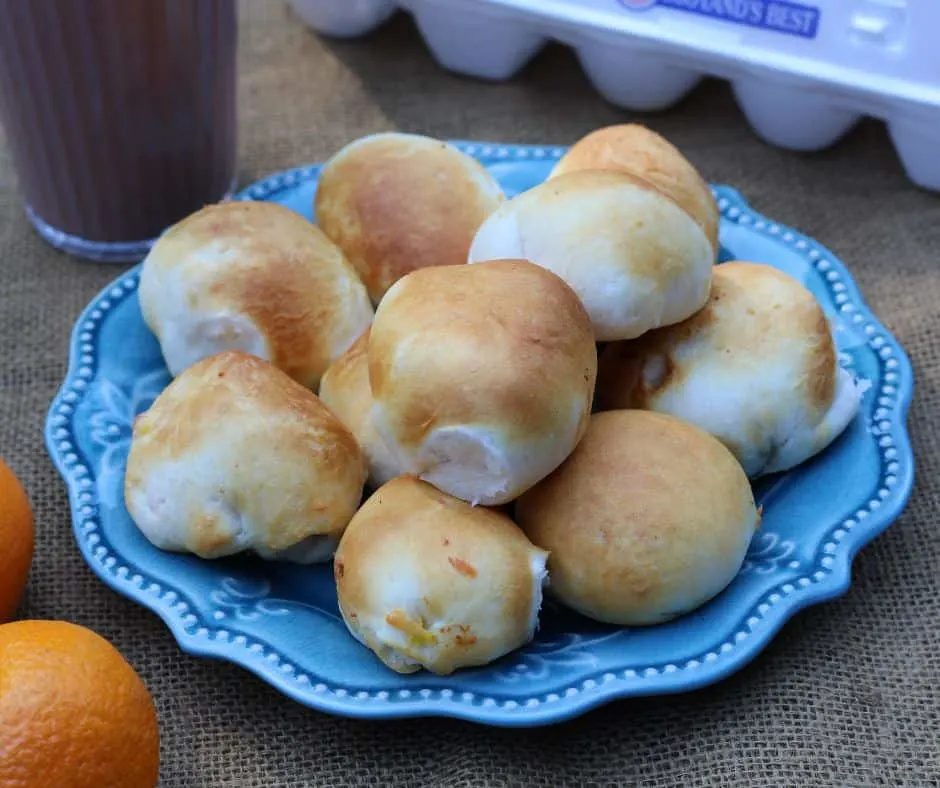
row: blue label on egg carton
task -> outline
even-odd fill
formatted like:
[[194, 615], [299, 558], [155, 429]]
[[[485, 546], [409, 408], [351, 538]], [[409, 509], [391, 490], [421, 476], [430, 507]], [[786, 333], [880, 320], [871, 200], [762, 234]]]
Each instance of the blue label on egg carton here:
[[620, 5], [631, 11], [643, 11], [656, 7], [696, 14], [727, 22], [759, 28], [774, 32], [812, 39], [817, 36], [821, 11], [817, 7], [781, 0], [619, 0]]

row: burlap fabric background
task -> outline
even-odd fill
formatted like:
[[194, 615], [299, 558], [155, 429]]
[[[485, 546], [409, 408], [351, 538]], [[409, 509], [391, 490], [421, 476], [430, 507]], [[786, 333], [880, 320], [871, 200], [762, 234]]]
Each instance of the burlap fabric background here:
[[[905, 178], [880, 124], [864, 124], [831, 152], [807, 157], [773, 150], [753, 137], [724, 84], [704, 84], [680, 106], [646, 121], [680, 145], [708, 178], [736, 185], [759, 210], [815, 236], [849, 264], [870, 304], [911, 353], [919, 380], [911, 424], [919, 464], [918, 487], [905, 515], [857, 559], [853, 586], [845, 597], [799, 614], [751, 666], [718, 686], [686, 696], [615, 703], [568, 724], [542, 730], [503, 731], [450, 721], [359, 722], [333, 718], [301, 708], [237, 667], [185, 656], [157, 618], [105, 588], [84, 565], [73, 542], [65, 490], [43, 450], [42, 430], [46, 409], [64, 373], [69, 332], [82, 306], [119, 271], [112, 267], [77, 262], [51, 251], [30, 230], [20, 208], [8, 153], [0, 148], [0, 451], [25, 481], [35, 505], [39, 545], [24, 610], [27, 616], [64, 618], [92, 627], [110, 639], [142, 674], [156, 700], [162, 722], [164, 786], [254, 786], [359, 785], [484, 786], [495, 785], [925, 786], [940, 785], [940, 444], [940, 197], [917, 191]], [[559, 48], [546, 51], [511, 85], [493, 86], [449, 76], [434, 66], [408, 20], [401, 17], [364, 42], [324, 43], [305, 31], [278, 0], [252, 1], [244, 4], [241, 92], [241, 174], [243, 184], [281, 167], [322, 159], [352, 137], [384, 129], [414, 130], [441, 136], [528, 142], [568, 142], [595, 126], [626, 118], [591, 92], [572, 55]]]

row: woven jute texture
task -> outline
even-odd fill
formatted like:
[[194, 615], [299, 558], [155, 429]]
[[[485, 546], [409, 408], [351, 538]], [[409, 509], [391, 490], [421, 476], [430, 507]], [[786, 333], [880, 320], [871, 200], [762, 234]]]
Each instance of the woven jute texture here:
[[[236, 666], [185, 656], [158, 618], [104, 587], [84, 564], [73, 540], [65, 489], [45, 453], [41, 433], [46, 410], [64, 373], [70, 329], [81, 309], [121, 269], [72, 260], [49, 249], [31, 230], [22, 212], [9, 154], [0, 141], [0, 452], [23, 478], [36, 508], [38, 549], [23, 612], [29, 617], [64, 618], [92, 627], [114, 643], [142, 675], [156, 699], [162, 727], [162, 784], [166, 786], [675, 786], [940, 786], [940, 379], [940, 197], [916, 190], [905, 177], [882, 125], [867, 121], [827, 153], [802, 155], [776, 150], [755, 139], [725, 84], [706, 82], [679, 106], [644, 120], [679, 145], [708, 179], [737, 186], [757, 209], [820, 240], [848, 263], [870, 305], [910, 352], [919, 382], [910, 422], [918, 463], [918, 484], [905, 515], [857, 557], [851, 589], [841, 598], [799, 613], [752, 664], [724, 682], [693, 694], [614, 703], [572, 722], [541, 730], [500, 730], [451, 721], [360, 722], [334, 718], [304, 709]], [[280, 0], [249, 0], [242, 7], [240, 144], [242, 184], [290, 165], [321, 160], [354, 136], [389, 129], [510, 142], [568, 143], [593, 127], [632, 118], [605, 103], [589, 87], [574, 56], [560, 47], [547, 49], [511, 84], [491, 85], [449, 75], [434, 65], [408, 17], [398, 17], [369, 39], [326, 43], [305, 30]]]

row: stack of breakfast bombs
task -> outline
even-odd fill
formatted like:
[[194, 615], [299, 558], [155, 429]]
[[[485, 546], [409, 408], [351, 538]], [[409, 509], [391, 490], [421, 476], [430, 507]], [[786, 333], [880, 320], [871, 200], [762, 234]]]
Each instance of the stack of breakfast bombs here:
[[544, 182], [509, 200], [486, 168], [448, 143], [412, 134], [386, 133], [361, 138], [338, 151], [323, 167], [313, 205], [316, 224], [275, 203], [239, 201], [209, 206], [167, 230], [141, 267], [140, 306], [174, 379], [134, 426], [125, 482], [126, 507], [140, 531], [157, 547], [211, 559], [249, 550], [264, 559], [310, 563], [332, 560], [340, 610], [349, 632], [395, 671], [446, 673], [492, 661], [529, 642], [537, 629], [543, 593], [597, 621], [626, 626], [654, 625], [684, 615], [719, 594], [737, 574], [760, 519], [749, 480], [793, 467], [826, 448], [854, 417], [860, 400], [855, 381], [839, 366], [830, 326], [817, 301], [800, 282], [759, 261], [718, 264], [718, 210], [708, 185], [675, 147], [642, 125], [622, 125], [596, 130], [573, 145]]

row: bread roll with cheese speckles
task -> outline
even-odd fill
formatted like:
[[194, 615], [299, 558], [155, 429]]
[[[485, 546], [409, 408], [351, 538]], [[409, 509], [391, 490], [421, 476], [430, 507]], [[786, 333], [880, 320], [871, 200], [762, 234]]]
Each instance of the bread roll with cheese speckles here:
[[634, 173], [646, 178], [687, 212], [703, 229], [717, 257], [719, 246], [718, 234], [720, 214], [714, 197], [709, 186], [696, 169], [675, 146], [656, 132], [640, 124], [619, 124], [598, 129], [581, 138], [570, 148], [554, 167], [550, 177], [580, 170], [607, 170]]
[[363, 284], [340, 250], [313, 224], [286, 207], [270, 202], [234, 201], [205, 207], [172, 227], [157, 241], [143, 262], [139, 291], [143, 319], [158, 338], [168, 369], [175, 377], [193, 363], [225, 350], [242, 350], [267, 360], [308, 388], [315, 390], [326, 367], [341, 355], [370, 324], [374, 313]]
[[365, 136], [343, 147], [323, 166], [315, 198], [315, 218], [329, 237], [341, 248], [364, 280], [373, 302], [378, 303], [389, 287], [408, 272], [424, 267], [464, 264], [474, 234], [482, 222], [506, 199], [498, 182], [480, 163], [448, 143], [422, 135], [388, 132]]
[[445, 676], [459, 669], [486, 664], [529, 642], [536, 631], [545, 577], [546, 552], [534, 546], [506, 515], [458, 500], [413, 477], [400, 476], [379, 489], [363, 505], [345, 531], [335, 557], [334, 569], [339, 607], [349, 631], [395, 672], [410, 673], [423, 669]]
[[374, 400], [372, 420], [398, 467], [463, 500], [486, 505], [506, 504], [557, 467], [573, 449], [587, 425], [595, 385], [597, 353], [588, 316], [574, 292], [556, 275], [527, 261], [505, 260], [482, 265], [429, 268], [412, 272], [392, 286], [378, 308], [369, 339], [369, 377]]
[[586, 435], [571, 456], [556, 472], [522, 496], [516, 504], [516, 520], [533, 543], [550, 552], [551, 594], [564, 604], [597, 621], [626, 626], [640, 626], [666, 622], [698, 608], [724, 590], [739, 571], [760, 518], [747, 477], [731, 453], [711, 435], [678, 419], [654, 412], [621, 410], [594, 414]]
[[652, 329], [684, 320], [703, 306], [707, 299], [714, 260], [713, 250], [704, 232], [686, 212], [642, 177], [626, 173], [585, 170], [557, 176], [509, 200], [482, 224], [470, 248], [469, 262], [479, 263], [498, 258], [524, 258], [561, 276], [580, 297], [592, 321], [598, 342], [634, 338]]
[[857, 413], [861, 397], [852, 375], [840, 367], [830, 324], [812, 293], [794, 278], [766, 264], [738, 261], [717, 265], [710, 298], [705, 308], [685, 322], [653, 332], [631, 342], [611, 343], [601, 354], [596, 406], [601, 409], [642, 408], [670, 414], [701, 427], [717, 437], [733, 452], [750, 477], [788, 470], [823, 450], [841, 434]]
[[354, 437], [319, 400], [316, 395], [267, 362], [241, 351], [226, 351], [187, 367], [135, 421], [125, 480], [125, 501], [131, 518], [150, 542], [164, 550], [189, 553], [211, 559], [251, 550], [264, 558], [306, 563], [327, 560], [361, 500], [367, 467]]
[[369, 332], [367, 331], [351, 346], [347, 352], [330, 366], [322, 378], [319, 393], [321, 401], [334, 412], [354, 435], [367, 460], [369, 471], [369, 484], [375, 489], [399, 475], [401, 471], [372, 422], [372, 411], [373, 399], [369, 379], [368, 356]]

